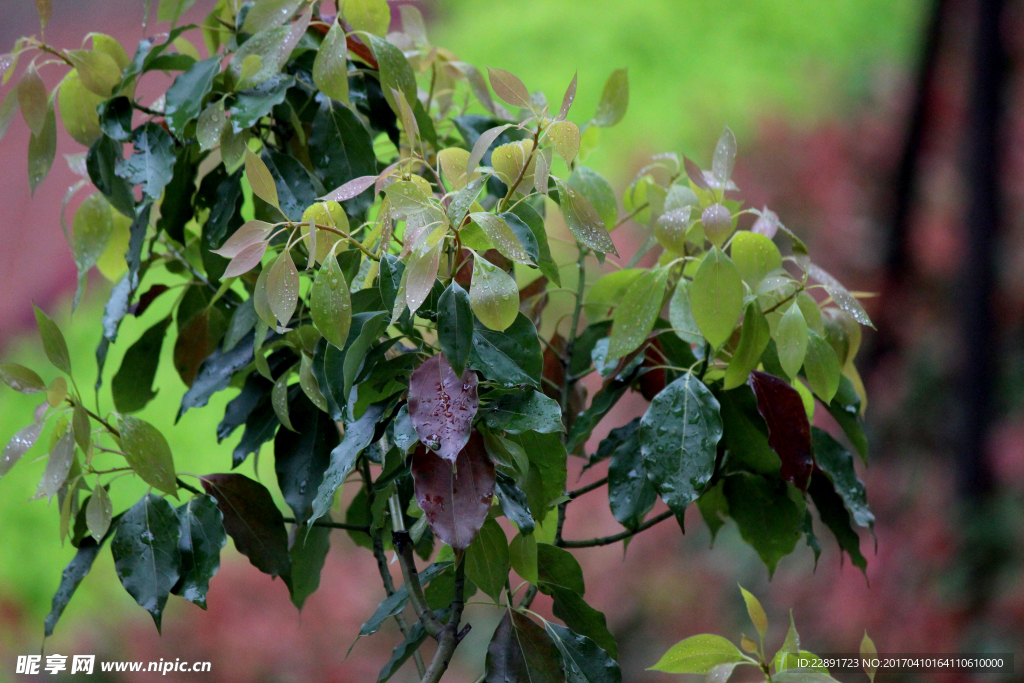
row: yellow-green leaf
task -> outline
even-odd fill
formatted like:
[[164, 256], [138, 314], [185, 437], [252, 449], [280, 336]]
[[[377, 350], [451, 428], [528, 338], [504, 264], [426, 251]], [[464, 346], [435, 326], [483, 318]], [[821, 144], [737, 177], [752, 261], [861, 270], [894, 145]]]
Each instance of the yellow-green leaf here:
[[860, 654], [862, 658], [872, 662], [869, 664], [865, 664], [864, 669], [870, 680], [873, 683], [877, 668], [872, 660], [877, 659], [877, 650], [875, 645], [865, 630], [860, 646]]
[[171, 450], [163, 434], [151, 424], [133, 416], [119, 416], [118, 427], [122, 449], [129, 465], [141, 479], [155, 488], [171, 495], [177, 495], [176, 473]]
[[825, 405], [829, 405], [838, 390], [841, 373], [839, 362], [834, 351], [825, 339], [813, 330], [809, 330], [806, 354], [803, 365], [808, 382], [813, 392], [820, 397]]
[[489, 262], [479, 255], [475, 255], [472, 280], [469, 293], [471, 308], [479, 320], [489, 329], [502, 331], [509, 327], [517, 318], [519, 311], [518, 289], [514, 280], [506, 272]]
[[104, 537], [110, 526], [112, 518], [112, 503], [104, 486], [97, 486], [90, 498], [86, 511], [86, 519], [87, 527], [91, 535], [98, 541]]
[[313, 77], [315, 85], [327, 96], [347, 104], [349, 100], [348, 65], [347, 57], [348, 51], [345, 31], [339, 24], [334, 23], [320, 46], [313, 67]]
[[578, 241], [585, 246], [600, 252], [618, 255], [617, 251], [604, 222], [595, 208], [580, 192], [566, 182], [556, 179], [556, 185], [558, 189], [561, 209], [567, 225]]
[[742, 325], [740, 341], [726, 371], [724, 382], [724, 389], [729, 390], [740, 386], [746, 382], [750, 372], [757, 367], [763, 352], [770, 340], [770, 329], [767, 321], [755, 299], [747, 305]]
[[106, 248], [96, 262], [96, 267], [105, 278], [112, 282], [119, 280], [127, 270], [127, 263], [125, 255], [129, 246], [131, 219], [116, 211], [112, 211], [112, 218], [113, 225], [111, 235]]
[[35, 137], [41, 135], [45, 126], [48, 108], [48, 97], [45, 85], [38, 73], [34, 64], [30, 64], [23, 74], [17, 87], [17, 96], [23, 118]]
[[58, 407], [64, 400], [67, 396], [68, 392], [68, 387], [67, 382], [64, 377], [58, 376], [51, 383], [46, 392], [48, 405], [53, 408]]
[[[319, 225], [334, 227], [347, 233], [350, 231], [348, 218], [341, 205], [335, 201], [327, 201], [314, 204], [307, 208], [303, 214], [303, 240], [309, 247], [309, 232], [308, 223], [312, 221]], [[323, 263], [336, 244], [342, 238], [339, 234], [321, 229], [316, 236], [315, 254], [317, 263]], [[341, 245], [337, 251], [345, 251], [345, 246]]]
[[613, 317], [613, 325], [607, 355], [609, 361], [620, 358], [639, 348], [652, 330], [662, 306], [669, 273], [668, 268], [657, 268], [642, 273], [628, 288], [618, 304]]
[[782, 368], [791, 379], [796, 377], [804, 361], [806, 355], [808, 343], [808, 329], [806, 321], [798, 305], [792, 304], [779, 322], [776, 332], [776, 340], [779, 359]]
[[477, 212], [470, 214], [471, 221], [480, 227], [495, 248], [502, 254], [513, 261], [529, 265], [534, 264], [519, 239], [508, 224], [502, 217], [495, 214], [484, 212]]
[[578, 155], [580, 147], [580, 131], [578, 125], [570, 121], [561, 121], [553, 124], [548, 131], [548, 135], [556, 151], [567, 164], [571, 164], [573, 160]]
[[523, 176], [515, 191], [520, 194], [528, 194], [533, 188], [533, 179], [536, 163], [536, 159], [532, 156], [533, 140], [523, 140], [499, 146], [492, 152], [491, 164], [499, 178], [509, 188]]
[[767, 630], [768, 622], [766, 614], [759, 600], [752, 594], [740, 585], [740, 588], [750, 619], [757, 630], [762, 640]]
[[16, 391], [27, 394], [39, 393], [46, 390], [46, 385], [40, 376], [32, 370], [19, 364], [9, 363], [4, 364], [0, 364], [0, 379], [10, 387]]
[[699, 266], [690, 287], [690, 299], [692, 315], [701, 332], [709, 344], [716, 349], [722, 346], [732, 334], [743, 308], [743, 284], [736, 266], [726, 254], [716, 247], [712, 247]]
[[744, 281], [752, 289], [756, 288], [768, 273], [782, 266], [781, 255], [776, 245], [766, 236], [748, 231], [741, 231], [736, 234], [731, 243], [731, 256]]
[[346, 0], [343, 6], [343, 10], [346, 21], [357, 31], [365, 31], [375, 35], [383, 37], [387, 34], [391, 21], [391, 13], [390, 8], [386, 0]]
[[629, 97], [628, 71], [623, 68], [614, 71], [609, 77], [604, 87], [599, 105], [594, 120], [597, 126], [608, 127], [613, 126], [622, 120], [628, 107]]
[[520, 532], [511, 542], [509, 548], [511, 567], [522, 578], [534, 584], [538, 584], [537, 549], [537, 540], [535, 534], [524, 535]]
[[710, 634], [703, 634], [688, 638], [678, 643], [668, 650], [658, 662], [649, 669], [669, 673], [691, 673], [704, 674], [714, 667], [723, 664], [745, 661], [745, 657], [735, 645], [721, 636]]
[[93, 267], [107, 248], [113, 231], [113, 210], [103, 194], [97, 192], [86, 198], [79, 207], [73, 219], [73, 251], [79, 272], [83, 273]]
[[88, 90], [82, 82], [76, 69], [72, 69], [63, 79], [59, 89], [58, 98], [58, 104], [62, 121], [65, 128], [75, 141], [90, 147], [94, 141], [102, 134], [97, 109], [103, 98]]
[[448, 182], [452, 192], [463, 189], [467, 185], [466, 175], [468, 162], [470, 158], [470, 151], [460, 148], [447, 148], [438, 153], [438, 157], [443, 175]]
[[106, 98], [110, 96], [114, 88], [120, 82], [122, 70], [112, 56], [99, 50], [72, 50], [67, 53], [68, 58], [77, 70], [84, 86], [90, 91], [101, 97]]
[[327, 340], [336, 347], [343, 348], [348, 337], [352, 317], [351, 302], [348, 285], [336, 258], [332, 254], [327, 258], [325, 263], [318, 271], [310, 292], [310, 305], [313, 322]]
[[266, 294], [270, 309], [281, 327], [286, 327], [291, 319], [297, 307], [300, 282], [298, 272], [290, 253], [287, 249], [280, 255], [269, 269], [266, 281]]
[[264, 162], [250, 150], [246, 147], [245, 161], [246, 176], [256, 196], [280, 210], [277, 188], [273, 177]]

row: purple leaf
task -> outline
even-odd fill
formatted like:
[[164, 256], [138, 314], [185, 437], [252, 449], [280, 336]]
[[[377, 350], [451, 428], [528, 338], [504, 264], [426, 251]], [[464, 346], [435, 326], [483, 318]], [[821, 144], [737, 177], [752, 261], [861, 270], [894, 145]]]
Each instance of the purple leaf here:
[[780, 458], [782, 463], [780, 474], [785, 479], [793, 483], [802, 490], [806, 490], [814, 464], [808, 418], [801, 398], [797, 391], [782, 379], [760, 371], [752, 371], [748, 381], [756, 396], [758, 410], [766, 422], [769, 432], [768, 443]]
[[469, 440], [472, 421], [478, 410], [477, 377], [473, 371], [466, 370], [460, 380], [442, 353], [425, 360], [411, 375], [408, 403], [410, 418], [421, 441], [443, 458], [452, 463]]
[[709, 190], [710, 188], [709, 184], [708, 184], [703, 172], [695, 162], [684, 156], [684, 168], [689, 179], [698, 187], [704, 190]]
[[321, 200], [341, 202], [354, 198], [375, 184], [378, 180], [378, 176], [361, 176], [346, 183], [323, 197]]
[[248, 272], [254, 268], [260, 263], [266, 252], [269, 242], [258, 242], [242, 249], [229, 263], [222, 277], [225, 278], [235, 277]]
[[261, 571], [273, 577], [281, 575], [287, 576], [290, 571], [290, 557], [288, 551], [288, 540], [283, 518], [268, 490], [260, 483], [239, 474], [226, 473], [206, 475], [201, 478], [203, 488], [216, 499], [218, 508], [222, 511], [224, 528], [232, 538], [238, 551], [247, 556], [252, 564]]
[[453, 468], [452, 464], [421, 446], [413, 453], [412, 471], [417, 502], [426, 515], [429, 524], [436, 536], [456, 550], [463, 550], [471, 544], [485, 521], [491, 505], [495, 483], [495, 467], [487, 456], [481, 434], [474, 432], [465, 448], [460, 452]]

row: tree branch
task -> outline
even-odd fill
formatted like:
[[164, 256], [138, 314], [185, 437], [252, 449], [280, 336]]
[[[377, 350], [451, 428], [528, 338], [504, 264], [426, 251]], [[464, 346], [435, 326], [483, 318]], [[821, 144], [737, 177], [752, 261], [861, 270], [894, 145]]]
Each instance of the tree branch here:
[[424, 596], [413, 553], [413, 543], [408, 532], [404, 531], [395, 531], [392, 535], [393, 543], [397, 552], [398, 557], [410, 602], [428, 634], [440, 642], [440, 635], [444, 628], [443, 624], [429, 607]]
[[[322, 527], [367, 533], [371, 531], [368, 526], [322, 520], [316, 520], [310, 526]], [[285, 517], [283, 522], [294, 524], [301, 524], [296, 519], [289, 517]]]
[[578, 548], [602, 546], [612, 544], [629, 538], [675, 515], [670, 509], [666, 511], [644, 522], [634, 529], [628, 529], [622, 532], [608, 536], [585, 540], [574, 540], [556, 539], [556, 545], [567, 548]]
[[584, 494], [601, 487], [608, 483], [608, 477], [606, 476], [590, 484], [581, 487], [567, 494], [570, 499], [574, 499]]
[[455, 571], [455, 590], [449, 622], [443, 626], [437, 637], [438, 647], [427, 671], [421, 679], [421, 683], [438, 683], [446, 672], [456, 648], [472, 627], [468, 624], [460, 632], [459, 628], [464, 607], [465, 566], [463, 562], [458, 562]]

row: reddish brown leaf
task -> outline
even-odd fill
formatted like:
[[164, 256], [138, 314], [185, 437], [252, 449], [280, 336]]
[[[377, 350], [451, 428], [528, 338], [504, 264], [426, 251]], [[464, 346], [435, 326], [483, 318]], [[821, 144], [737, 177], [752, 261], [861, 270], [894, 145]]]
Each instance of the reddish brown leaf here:
[[470, 438], [471, 424], [479, 405], [477, 390], [478, 381], [475, 372], [466, 369], [461, 379], [455, 373], [443, 354], [438, 354], [423, 362], [411, 375], [408, 404], [411, 421], [421, 441], [443, 458], [453, 463]]
[[810, 427], [802, 399], [795, 389], [778, 377], [759, 371], [752, 371], [747, 381], [756, 395], [758, 410], [767, 424], [769, 435], [768, 439], [770, 447], [777, 453], [782, 462], [780, 473], [784, 479], [792, 482], [802, 490], [806, 490], [814, 464], [813, 453], [811, 446]]
[[542, 389], [545, 394], [555, 400], [561, 400], [561, 393], [560, 389], [565, 379], [565, 367], [560, 356], [565, 350], [566, 341], [556, 332], [545, 349], [543, 355], [543, 366], [542, 377], [548, 382], [542, 382]]
[[519, 299], [521, 303], [529, 299], [545, 292], [548, 282], [547, 276], [541, 276], [519, 291]]
[[190, 388], [202, 362], [216, 350], [226, 328], [223, 314], [216, 307], [198, 313], [190, 318], [180, 330], [175, 344], [173, 358], [174, 365], [184, 383]]
[[227, 473], [207, 475], [201, 478], [204, 490], [216, 499], [218, 507], [223, 514], [224, 528], [232, 538], [238, 551], [247, 556], [255, 567], [271, 576], [287, 576], [290, 571], [290, 559], [288, 551], [288, 540], [283, 517], [274, 502], [269, 491], [261, 484], [240, 474]]
[[[666, 373], [664, 368], [657, 368], [646, 371], [640, 378], [640, 386], [641, 392], [645, 399], [650, 401], [666, 387]], [[665, 363], [663, 350], [658, 340], [654, 338], [645, 353], [644, 360], [641, 367], [652, 368]]]
[[703, 172], [697, 164], [688, 158], [684, 157], [684, 165], [685, 171], [688, 177], [695, 185], [704, 190], [709, 190], [710, 188], [704, 176]]
[[426, 515], [429, 525], [437, 537], [457, 550], [463, 550], [471, 544], [486, 519], [492, 500], [495, 483], [495, 469], [486, 453], [481, 435], [474, 431], [468, 443], [459, 454], [454, 469], [451, 463], [421, 446], [413, 453], [412, 471], [417, 502]]
[[148, 289], [145, 293], [140, 296], [136, 304], [133, 305], [130, 312], [137, 317], [141, 316], [154, 300], [169, 289], [168, 285], [159, 284], [155, 284]]

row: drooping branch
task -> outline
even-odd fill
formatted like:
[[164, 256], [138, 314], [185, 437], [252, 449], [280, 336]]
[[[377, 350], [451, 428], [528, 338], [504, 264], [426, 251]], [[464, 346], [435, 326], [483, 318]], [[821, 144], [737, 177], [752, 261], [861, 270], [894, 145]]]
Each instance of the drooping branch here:
[[556, 545], [567, 548], [578, 548], [602, 546], [612, 544], [624, 540], [652, 527], [661, 522], [674, 516], [674, 514], [670, 509], [646, 521], [638, 526], [634, 529], [628, 529], [622, 532], [608, 536], [585, 540], [576, 540], [556, 539]]
[[410, 602], [428, 634], [438, 640], [444, 625], [429, 607], [426, 601], [415, 563], [414, 552], [414, 546], [410, 534], [406, 531], [395, 531], [392, 535], [394, 545], [396, 550]]

